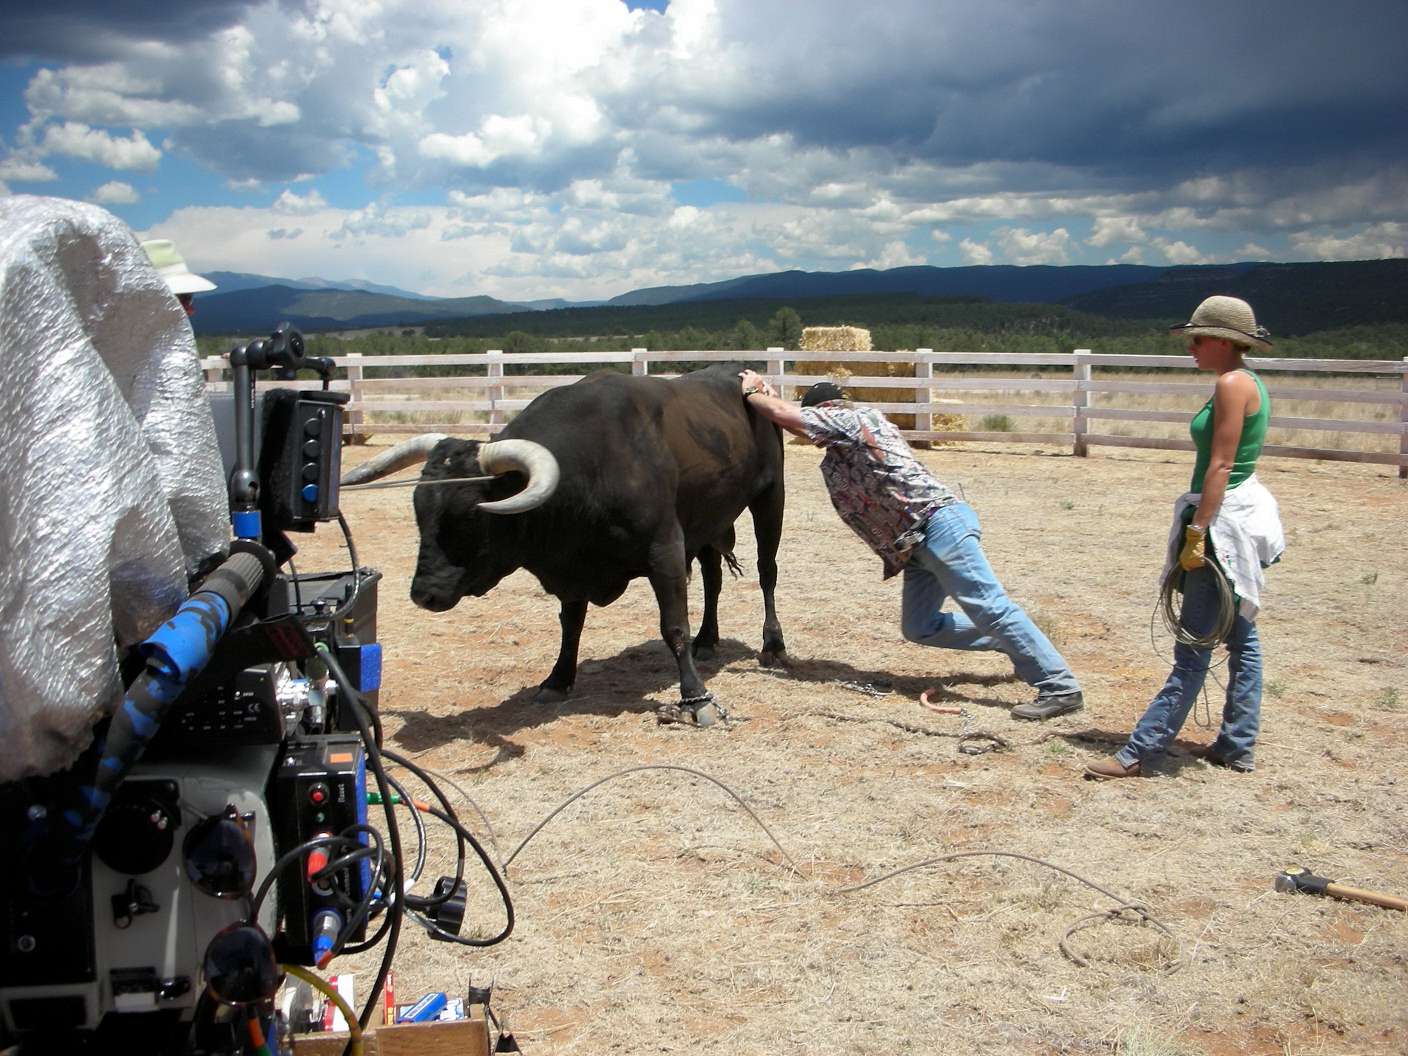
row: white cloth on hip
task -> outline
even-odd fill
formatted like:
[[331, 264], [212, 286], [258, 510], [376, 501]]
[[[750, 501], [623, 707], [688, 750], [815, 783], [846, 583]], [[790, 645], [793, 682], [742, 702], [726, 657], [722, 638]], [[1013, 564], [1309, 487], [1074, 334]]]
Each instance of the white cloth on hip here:
[[[1226, 492], [1221, 507], [1209, 526], [1209, 533], [1217, 559], [1240, 599], [1239, 613], [1250, 621], [1255, 619], [1260, 607], [1260, 594], [1264, 581], [1263, 569], [1279, 560], [1285, 548], [1284, 535], [1276, 500], [1254, 474], [1235, 488]], [[1185, 523], [1183, 515], [1187, 509], [1199, 505], [1201, 493], [1189, 491], [1175, 500], [1168, 544], [1168, 556], [1161, 577], [1162, 582], [1176, 562], [1183, 542]]]

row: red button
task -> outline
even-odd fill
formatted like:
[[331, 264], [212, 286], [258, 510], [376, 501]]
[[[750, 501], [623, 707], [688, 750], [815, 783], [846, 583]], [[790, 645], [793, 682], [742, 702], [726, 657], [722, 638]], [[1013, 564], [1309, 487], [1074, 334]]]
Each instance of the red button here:
[[328, 795], [326, 787], [320, 784], [312, 786], [308, 793], [310, 801], [314, 804], [321, 804], [327, 801]]

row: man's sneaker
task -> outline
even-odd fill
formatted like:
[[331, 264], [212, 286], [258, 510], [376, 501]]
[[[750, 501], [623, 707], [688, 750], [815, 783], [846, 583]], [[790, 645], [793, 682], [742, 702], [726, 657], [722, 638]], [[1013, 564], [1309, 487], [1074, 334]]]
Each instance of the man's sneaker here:
[[1083, 695], [1081, 691], [1058, 694], [1040, 694], [1034, 703], [1020, 704], [1011, 709], [1011, 716], [1016, 719], [1033, 720], [1044, 720], [1081, 710], [1084, 706]]
[[1252, 773], [1255, 769], [1254, 761], [1251, 755], [1230, 759], [1209, 749], [1202, 753], [1204, 760], [1212, 765], [1228, 769], [1240, 773]]

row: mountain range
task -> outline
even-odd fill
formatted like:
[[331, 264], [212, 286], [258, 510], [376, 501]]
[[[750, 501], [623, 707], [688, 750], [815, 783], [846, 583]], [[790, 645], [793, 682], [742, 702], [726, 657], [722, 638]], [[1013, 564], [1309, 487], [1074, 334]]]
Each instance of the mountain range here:
[[312, 278], [292, 280], [235, 272], [209, 272], [219, 291], [199, 295], [193, 325], [202, 334], [263, 333], [284, 319], [308, 331], [408, 326], [487, 315], [547, 311], [564, 308], [655, 306], [724, 301], [766, 301], [782, 306], [791, 300], [864, 295], [906, 295], [921, 298], [971, 298], [998, 302], [1058, 304], [1114, 319], [1183, 320], [1202, 297], [1218, 292], [1246, 298], [1284, 336], [1350, 325], [1408, 321], [1408, 259], [1349, 262], [1251, 263], [1158, 267], [1142, 265], [915, 267], [837, 272], [790, 271], [740, 277], [719, 282], [637, 289], [603, 302], [569, 302], [558, 298], [511, 303], [484, 295], [440, 299], [373, 283]]

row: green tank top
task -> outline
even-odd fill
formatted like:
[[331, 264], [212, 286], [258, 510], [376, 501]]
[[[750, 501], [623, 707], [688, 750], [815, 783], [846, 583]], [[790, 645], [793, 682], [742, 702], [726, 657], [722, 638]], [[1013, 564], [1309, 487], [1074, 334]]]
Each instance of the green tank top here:
[[[1259, 410], [1245, 417], [1227, 487], [1229, 491], [1236, 488], [1254, 473], [1257, 460], [1263, 448], [1270, 416], [1270, 399], [1263, 382], [1251, 371], [1243, 368], [1256, 384], [1260, 397]], [[1190, 491], [1201, 492], [1206, 471], [1210, 462], [1211, 448], [1214, 430], [1214, 400], [1210, 398], [1204, 407], [1195, 415], [1190, 424], [1190, 433], [1196, 449], [1196, 458]]]

